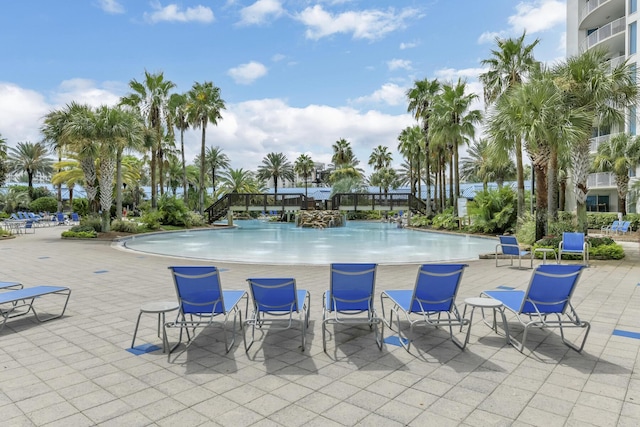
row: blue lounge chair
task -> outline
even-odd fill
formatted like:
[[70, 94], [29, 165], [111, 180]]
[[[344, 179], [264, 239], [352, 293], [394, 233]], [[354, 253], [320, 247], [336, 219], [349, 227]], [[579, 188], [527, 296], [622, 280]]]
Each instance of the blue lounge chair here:
[[[245, 312], [248, 305], [248, 296], [245, 290], [222, 290], [221, 282], [218, 269], [213, 266], [170, 266], [179, 305], [178, 314], [175, 321], [166, 323], [163, 330], [164, 348], [169, 348], [168, 357], [181, 344], [183, 330], [187, 331], [188, 345], [193, 342], [188, 330], [193, 328], [194, 334], [197, 327], [211, 325], [216, 318], [221, 318], [226, 352], [229, 352], [235, 341], [236, 324], [238, 315], [240, 328], [242, 328], [242, 313], [239, 307], [241, 300], [245, 298]], [[178, 342], [170, 348], [168, 344], [167, 329], [180, 328], [180, 334]], [[231, 315], [233, 316], [232, 337], [230, 342], [227, 338], [227, 323]]]
[[302, 341], [301, 351], [305, 351], [306, 341], [306, 333], [309, 323], [310, 292], [303, 290], [297, 289], [295, 278], [250, 278], [246, 280], [249, 285], [253, 303], [251, 314], [247, 316], [246, 325], [251, 327], [251, 340], [247, 343], [246, 332], [243, 334], [244, 338], [245, 352], [249, 350], [255, 339], [255, 327], [261, 328], [266, 325], [270, 326], [269, 330], [280, 330], [292, 328], [293, 322], [300, 322]]
[[[409, 352], [414, 325], [419, 324], [436, 327], [445, 326], [449, 327], [450, 338], [460, 349], [464, 349], [466, 343], [462, 343], [453, 336], [453, 326], [461, 327], [468, 324], [468, 320], [462, 318], [455, 303], [456, 297], [464, 270], [469, 265], [465, 264], [424, 264], [419, 268], [414, 289], [410, 290], [386, 290], [381, 293], [381, 304], [385, 323], [393, 330], [393, 319], [395, 314], [397, 322], [397, 330], [401, 344]], [[404, 318], [410, 325], [410, 336], [403, 334], [400, 319], [400, 314], [404, 314]], [[389, 300], [391, 304], [388, 322], [385, 315], [384, 306], [385, 300]]]
[[60, 212], [59, 211], [56, 215], [57, 221], [57, 225], [65, 225], [66, 223], [66, 219], [64, 214]]
[[621, 234], [626, 234], [630, 232], [631, 221], [623, 221], [619, 227], [617, 231], [618, 232]]
[[79, 225], [80, 223], [80, 218], [78, 214], [74, 212], [72, 212], [71, 215], [70, 222], [76, 225]]
[[[498, 289], [481, 292], [481, 296], [487, 296], [500, 301], [506, 309], [515, 314], [517, 320], [524, 328], [521, 343], [514, 338], [513, 331], [505, 331], [511, 344], [522, 352], [524, 348], [528, 333], [531, 328], [559, 328], [563, 343], [578, 352], [582, 351], [590, 330], [590, 324], [585, 321], [581, 321], [571, 303], [571, 298], [574, 292], [584, 266], [580, 265], [556, 265], [549, 264], [538, 266], [534, 271], [530, 280], [527, 290], [506, 290]], [[582, 343], [577, 346], [564, 339], [564, 328], [586, 328]]]
[[514, 257], [517, 257], [519, 264], [518, 268], [522, 268], [521, 262], [523, 256], [529, 256], [531, 264], [529, 268], [533, 268], [533, 256], [530, 251], [522, 250], [519, 245], [516, 236], [502, 235], [496, 237], [498, 237], [500, 243], [496, 245], [495, 254], [496, 267], [498, 267], [499, 248], [501, 250], [502, 254], [509, 257], [511, 261], [511, 266], [513, 266]]
[[22, 228], [25, 234], [28, 233], [28, 230], [32, 230], [30, 231], [35, 234], [36, 221], [31, 219], [23, 221], [25, 222]]
[[19, 282], [14, 282], [0, 281], [0, 290], [15, 290], [22, 289], [23, 285]]
[[588, 243], [586, 242], [584, 233], [576, 232], [564, 232], [562, 241], [559, 243], [558, 254], [558, 262], [561, 262], [563, 253], [566, 254], [579, 254], [582, 256], [584, 265], [588, 265], [589, 256]]
[[621, 221], [617, 220], [614, 220], [610, 225], [604, 226], [601, 227], [601, 232], [604, 234], [609, 234], [617, 231], [621, 224]]
[[334, 263], [330, 265], [330, 288], [325, 293], [323, 299], [323, 309], [322, 328], [323, 348], [326, 353], [326, 331], [328, 324], [341, 325], [365, 324], [374, 330], [374, 335], [377, 346], [381, 349], [384, 324], [377, 316], [374, 306], [374, 296], [377, 264]]
[[[33, 287], [0, 292], [0, 314], [3, 319], [0, 327], [0, 331], [4, 328], [8, 319], [26, 315], [32, 311], [38, 322], [43, 322], [59, 318], [63, 316], [67, 306], [71, 291], [69, 288], [57, 286], [37, 286]], [[35, 301], [39, 300], [43, 297], [50, 295], [59, 295], [66, 296], [62, 311], [58, 314], [41, 317], [36, 310], [34, 306]], [[26, 311], [18, 310], [24, 307], [28, 307]]]

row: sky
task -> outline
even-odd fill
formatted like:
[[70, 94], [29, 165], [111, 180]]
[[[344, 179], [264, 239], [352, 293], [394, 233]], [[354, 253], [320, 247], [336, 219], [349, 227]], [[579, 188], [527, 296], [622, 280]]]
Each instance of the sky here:
[[[307, 154], [316, 162], [331, 164], [332, 146], [341, 137], [349, 141], [367, 176], [372, 172], [367, 162], [374, 147], [385, 145], [393, 155], [393, 168], [402, 164], [396, 140], [403, 128], [418, 124], [407, 109], [406, 91], [418, 80], [435, 78], [444, 83], [455, 83], [459, 77], [466, 80], [469, 91], [479, 95], [472, 108], [484, 109], [478, 75], [485, 71], [480, 61], [490, 58], [497, 38], [519, 37], [526, 31], [528, 44], [537, 39], [541, 40], [533, 52], [537, 59], [553, 65], [565, 58], [566, 0], [184, 0], [180, 1], [112, 0], [23, 0], [0, 2], [0, 134], [12, 148], [19, 142], [40, 142], [43, 116], [73, 101], [95, 105], [116, 105], [121, 97], [131, 93], [130, 81], [144, 81], [144, 72], [163, 72], [166, 79], [176, 83], [175, 93], [187, 92], [195, 82], [209, 81], [219, 88], [226, 107], [217, 125], [206, 129], [206, 145], [221, 147], [234, 169], [256, 170], [268, 152], [284, 153], [292, 164], [300, 154]], [[189, 164], [200, 151], [201, 130], [189, 130], [185, 135], [185, 155]]]

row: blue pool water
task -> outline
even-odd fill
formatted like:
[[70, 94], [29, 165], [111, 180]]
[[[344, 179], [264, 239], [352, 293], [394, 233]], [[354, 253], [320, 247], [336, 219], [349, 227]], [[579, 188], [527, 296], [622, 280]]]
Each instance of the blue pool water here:
[[494, 253], [496, 241], [485, 238], [401, 229], [394, 224], [378, 222], [348, 222], [345, 227], [325, 229], [298, 228], [294, 224], [268, 222], [256, 220], [233, 221], [236, 228], [210, 230], [194, 230], [183, 232], [160, 233], [133, 237], [122, 242], [126, 248], [141, 252], [190, 258], [232, 262], [279, 264], [329, 264], [333, 262], [373, 262], [381, 264], [412, 263], [477, 259], [480, 253]]

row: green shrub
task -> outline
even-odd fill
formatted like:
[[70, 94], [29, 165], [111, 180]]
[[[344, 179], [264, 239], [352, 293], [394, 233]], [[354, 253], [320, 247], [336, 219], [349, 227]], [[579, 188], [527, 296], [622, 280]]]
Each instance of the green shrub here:
[[102, 232], [102, 221], [100, 217], [96, 215], [89, 215], [81, 218], [81, 226], [85, 226], [90, 228], [96, 231], [97, 232]]
[[77, 213], [82, 217], [89, 215], [89, 204], [87, 199], [85, 198], [75, 198], [74, 197], [73, 202], [72, 210]]
[[601, 245], [596, 247], [590, 248], [589, 253], [590, 258], [599, 259], [603, 259], [607, 260], [610, 259], [618, 260], [624, 258], [625, 254], [622, 246], [616, 243], [611, 244]]
[[161, 214], [161, 223], [166, 225], [183, 226], [189, 227], [191, 225], [189, 222], [188, 210], [184, 203], [184, 201], [180, 198], [169, 196], [165, 193], [158, 202], [158, 210]]
[[[625, 256], [623, 248], [609, 237], [595, 237], [587, 236], [586, 240], [588, 244], [589, 257], [595, 259], [602, 259], [606, 260], [611, 259], [621, 259]], [[551, 248], [557, 250], [562, 239], [561, 235], [556, 236], [548, 236], [536, 242], [533, 248]], [[563, 259], [568, 260], [581, 260], [582, 256], [579, 254], [563, 254]], [[536, 254], [537, 258], [542, 258], [542, 253]]]
[[469, 212], [471, 217], [472, 223], [469, 230], [475, 230], [486, 233], [501, 233], [512, 230], [516, 224], [517, 214], [516, 203], [516, 193], [509, 187], [503, 187], [502, 189], [483, 191], [476, 193], [473, 202], [469, 204]]
[[453, 215], [453, 208], [448, 208], [444, 212], [437, 215], [433, 218], [432, 222], [432, 226], [437, 229], [453, 230], [458, 229], [458, 220]]
[[432, 222], [430, 218], [424, 215], [417, 214], [412, 216], [410, 226], [415, 227], [426, 227], [431, 226]]
[[640, 214], [636, 213], [630, 213], [632, 214], [627, 214], [624, 218], [624, 220], [629, 221], [630, 221], [631, 230], [638, 230], [640, 227]]
[[29, 210], [33, 212], [56, 212], [58, 207], [57, 201], [55, 197], [41, 197], [36, 199], [29, 203]]
[[140, 220], [147, 229], [152, 230], [159, 230], [161, 226], [161, 221], [163, 217], [163, 213], [156, 211], [145, 212], [141, 217]]
[[602, 213], [588, 212], [587, 217], [588, 229], [595, 229], [600, 230], [602, 227], [610, 225], [614, 221], [618, 220], [618, 216], [617, 213]]
[[536, 226], [535, 219], [529, 212], [525, 212], [523, 218], [519, 221], [519, 225], [517, 229], [516, 236], [519, 243], [527, 245], [533, 245], [535, 242], [535, 238]]
[[[206, 223], [204, 216], [197, 212], [189, 211], [187, 213], [188, 218], [188, 222], [194, 227], [200, 227], [205, 225]], [[260, 214], [256, 211], [252, 211], [251, 213], [251, 217], [255, 219]]]
[[111, 221], [111, 230], [117, 232], [138, 233], [138, 226], [136, 222], [129, 221], [125, 220], [116, 220]]
[[62, 237], [65, 238], [97, 238], [98, 233], [94, 230], [88, 231], [73, 231], [71, 228], [70, 230], [62, 232]]
[[[53, 197], [53, 195], [50, 190], [46, 187], [33, 187], [33, 190], [31, 194], [32, 200], [34, 201], [40, 198], [47, 197]], [[57, 204], [56, 202], [56, 208], [53, 210], [57, 209]]]

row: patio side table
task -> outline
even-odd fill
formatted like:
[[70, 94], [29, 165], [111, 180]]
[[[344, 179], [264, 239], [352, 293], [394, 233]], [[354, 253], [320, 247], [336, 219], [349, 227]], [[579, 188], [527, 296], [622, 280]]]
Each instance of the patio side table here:
[[559, 263], [557, 253], [555, 249], [551, 248], [535, 248], [532, 256], [535, 257], [536, 253], [542, 253], [543, 255], [543, 259], [542, 264], [546, 264], [547, 256], [547, 254], [552, 253], [555, 259], [556, 263]]
[[[180, 305], [176, 302], [150, 302], [141, 305], [132, 340], [131, 348], [134, 348], [135, 341], [141, 317], [144, 313], [151, 314], [158, 314], [158, 337], [163, 339], [163, 352], [166, 352], [166, 340], [164, 337], [164, 330], [163, 326], [166, 321], [165, 318], [165, 313], [177, 310]], [[163, 332], [161, 337], [161, 328]]]
[[[465, 339], [464, 346], [468, 343], [475, 309], [479, 307], [482, 311], [483, 322], [492, 329], [497, 332], [496, 311], [499, 311], [501, 315], [503, 324], [503, 328], [505, 332], [506, 343], [510, 345], [510, 339], [509, 337], [507, 324], [503, 303], [493, 298], [479, 297], [473, 297], [464, 299], [465, 305], [462, 316], [464, 319], [468, 307], [471, 307], [469, 322]], [[493, 309], [493, 324], [491, 325], [486, 322], [484, 313], [484, 309]], [[462, 331], [462, 325], [460, 329]]]

